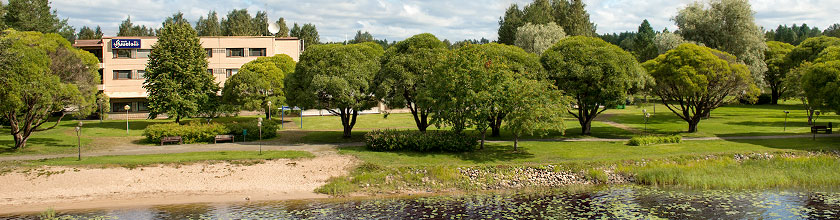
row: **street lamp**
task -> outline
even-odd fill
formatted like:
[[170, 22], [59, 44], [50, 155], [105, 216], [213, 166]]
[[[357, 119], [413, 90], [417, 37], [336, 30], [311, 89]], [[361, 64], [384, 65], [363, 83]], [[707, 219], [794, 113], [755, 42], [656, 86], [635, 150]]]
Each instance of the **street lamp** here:
[[644, 123], [645, 124], [644, 129], [644, 133], [646, 134], [648, 119], [649, 121], [650, 114], [645, 110], [647, 109], [643, 109]]
[[130, 135], [129, 130], [129, 110], [131, 109], [130, 105], [126, 105], [125, 104], [124, 109], [126, 112], [126, 127], [127, 135]]
[[271, 119], [271, 106], [272, 102], [270, 101], [267, 102], [268, 108], [268, 117], [267, 115], [266, 119]]
[[258, 125], [257, 123], [259, 130], [259, 139], [260, 137], [259, 146], [259, 155], [261, 155], [262, 139], [262, 122], [263, 122], [262, 118], [258, 118]]
[[788, 111], [784, 111], [785, 115], [785, 119], [783, 131], [787, 131], [786, 130], [787, 119], [790, 112]]
[[81, 145], [80, 141], [81, 127], [83, 126], [83, 122], [79, 121], [77, 126], [75, 128], [76, 134], [77, 132], [78, 150], [78, 159], [80, 162], [81, 158]]

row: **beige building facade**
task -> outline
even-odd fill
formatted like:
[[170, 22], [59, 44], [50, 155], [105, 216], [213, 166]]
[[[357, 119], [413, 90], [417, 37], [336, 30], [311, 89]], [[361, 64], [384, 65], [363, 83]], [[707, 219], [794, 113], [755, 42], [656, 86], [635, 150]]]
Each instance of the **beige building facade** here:
[[[143, 113], [148, 111], [146, 99], [149, 95], [143, 87], [145, 70], [151, 48], [157, 41], [157, 37], [106, 37], [100, 40], [77, 40], [73, 46], [93, 53], [100, 58], [100, 73], [102, 81], [99, 89], [110, 98], [112, 112], [122, 112], [125, 105], [131, 106], [131, 112]], [[293, 37], [232, 36], [228, 37], [201, 37], [200, 41], [208, 55], [208, 74], [212, 74], [219, 85], [223, 86], [226, 80], [237, 73], [240, 67], [246, 63], [261, 57], [282, 54], [289, 55], [297, 62], [302, 51], [302, 41]]]

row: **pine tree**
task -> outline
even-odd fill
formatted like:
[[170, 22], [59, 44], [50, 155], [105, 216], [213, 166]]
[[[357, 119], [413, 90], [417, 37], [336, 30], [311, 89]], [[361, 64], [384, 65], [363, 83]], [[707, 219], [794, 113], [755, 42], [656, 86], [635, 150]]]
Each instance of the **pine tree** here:
[[525, 24], [523, 22], [523, 13], [516, 4], [512, 4], [506, 11], [504, 17], [500, 17], [499, 24], [500, 26], [498, 32], [498, 42], [502, 44], [512, 45], [515, 43], [515, 39], [517, 28]]
[[253, 24], [254, 26], [255, 36], [272, 36], [272, 34], [269, 30], [268, 27], [268, 23], [269, 21], [267, 15], [265, 11], [258, 11], [256, 15], [253, 19], [252, 25]]
[[257, 33], [254, 28], [253, 19], [246, 9], [235, 9], [228, 13], [227, 17], [221, 20], [221, 25], [222, 35], [227, 36], [255, 36]]
[[289, 37], [289, 29], [286, 24], [285, 19], [281, 17], [282, 18], [279, 18], [277, 22], [276, 21], [278, 27], [278, 31], [275, 35], [275, 37]]
[[0, 12], [3, 16], [3, 22], [8, 28], [12, 28], [19, 31], [35, 31], [43, 33], [58, 33], [68, 40], [72, 42], [75, 37], [75, 31], [71, 26], [67, 24], [68, 19], [62, 19], [58, 18], [57, 11], [50, 8], [49, 0], [9, 0], [7, 5], [0, 9]]
[[649, 22], [645, 19], [639, 27], [638, 32], [635, 36], [634, 41], [634, 52], [636, 57], [639, 62], [643, 62], [654, 58], [658, 55], [658, 51], [655, 45], [654, 39], [656, 35], [655, 31], [651, 27]]
[[222, 36], [219, 20], [216, 11], [212, 11], [208, 13], [207, 17], [200, 17], [196, 25], [196, 30], [199, 36]]

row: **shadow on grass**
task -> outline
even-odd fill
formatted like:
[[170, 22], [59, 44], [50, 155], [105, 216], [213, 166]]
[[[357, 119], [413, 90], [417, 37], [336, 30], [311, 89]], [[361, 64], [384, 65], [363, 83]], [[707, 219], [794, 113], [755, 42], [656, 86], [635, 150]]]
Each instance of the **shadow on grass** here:
[[[21, 150], [31, 149], [33, 146], [45, 146], [61, 148], [73, 148], [77, 147], [76, 145], [62, 144], [62, 142], [57, 139], [49, 138], [30, 138], [27, 142], [27, 147]], [[14, 140], [0, 140], [0, 154], [11, 153], [19, 152], [13, 148], [15, 144]]]
[[729, 140], [727, 141], [738, 143], [743, 143], [764, 146], [764, 147], [780, 149], [792, 150], [815, 151], [836, 151], [840, 150], [840, 137], [831, 137], [821, 136], [818, 134], [815, 140], [811, 138], [798, 138], [776, 139], [755, 139], [733, 140]]
[[368, 150], [365, 146], [341, 147], [342, 151], [349, 152], [356, 155], [373, 153], [394, 154], [400, 157], [419, 158], [430, 158], [442, 156], [447, 156], [466, 161], [471, 161], [477, 163], [490, 163], [504, 161], [509, 161], [522, 159], [533, 158], [535, 155], [529, 152], [527, 147], [520, 147], [517, 151], [513, 151], [512, 145], [500, 145], [494, 144], [492, 145], [485, 145], [485, 149], [478, 150], [471, 152], [456, 153], [446, 152], [424, 152], [404, 151], [382, 152]]
[[340, 143], [363, 142], [364, 140], [364, 136], [368, 131], [351, 131], [351, 138], [343, 138], [343, 131], [313, 131], [311, 132], [307, 132], [304, 136], [299, 139], [300, 142], [305, 143]]

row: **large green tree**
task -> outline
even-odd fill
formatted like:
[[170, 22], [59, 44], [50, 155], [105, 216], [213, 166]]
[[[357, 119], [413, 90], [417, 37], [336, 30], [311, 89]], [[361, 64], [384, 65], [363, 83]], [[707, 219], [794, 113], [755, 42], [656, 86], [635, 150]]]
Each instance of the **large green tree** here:
[[425, 33], [410, 37], [390, 47], [383, 56], [381, 69], [374, 78], [375, 95], [382, 100], [385, 105], [391, 108], [408, 108], [412, 114], [417, 128], [424, 132], [429, 125], [428, 119], [431, 112], [430, 105], [431, 100], [421, 95], [422, 91], [428, 88], [428, 76], [443, 64], [449, 52], [444, 44], [432, 34]]
[[283, 54], [279, 54], [271, 57], [261, 57], [254, 60], [243, 65], [238, 72], [225, 82], [222, 92], [222, 98], [225, 103], [235, 106], [243, 110], [261, 110], [266, 113], [266, 118], [270, 120], [268, 101], [272, 102], [276, 106], [282, 106], [285, 102], [285, 97], [283, 89], [285, 76], [295, 71], [295, 62], [290, 56]]
[[840, 24], [836, 23], [835, 23], [824, 30], [823, 35], [831, 37], [836, 37], [840, 38]]
[[80, 29], [78, 34], [77, 35], [76, 39], [84, 40], [95, 39], [101, 39], [103, 36], [103, 32], [102, 34], [101, 29], [98, 25], [95, 30], [90, 28], [86, 26], [85, 26]]
[[786, 89], [783, 85], [783, 81], [790, 69], [790, 62], [786, 58], [788, 54], [794, 49], [793, 45], [787, 43], [776, 41], [767, 41], [768, 50], [765, 53], [765, 62], [768, 67], [768, 71], [766, 71], [764, 79], [771, 91], [771, 104], [777, 104], [781, 96], [785, 93]]
[[5, 24], [8, 28], [12, 28], [19, 31], [35, 31], [43, 33], [57, 33], [69, 41], [75, 40], [75, 30], [67, 23], [67, 19], [59, 19], [56, 10], [51, 9], [49, 0], [9, 0], [8, 5], [4, 6], [5, 13], [2, 18]]
[[117, 36], [155, 36], [155, 32], [153, 28], [148, 27], [144, 25], [134, 25], [131, 21], [130, 15], [120, 25], [118, 31]]
[[531, 4], [527, 4], [521, 11], [517, 4], [512, 4], [506, 11], [504, 16], [499, 19], [498, 40], [499, 43], [511, 45], [515, 44], [518, 28], [528, 23], [540, 25], [553, 22], [562, 27], [566, 35], [573, 36], [596, 36], [596, 27], [594, 23], [590, 22], [589, 14], [585, 9], [585, 4], [580, 0], [534, 0]]
[[806, 70], [813, 64], [809, 62], [806, 62], [794, 68], [790, 69], [790, 70], [786, 75], [783, 81], [783, 85], [787, 91], [786, 96], [794, 98], [800, 100], [804, 109], [805, 110], [809, 125], [812, 124], [815, 110], [814, 106], [812, 106], [807, 97], [803, 86], [802, 79], [805, 74]]
[[3, 2], [0, 2], [0, 30], [5, 30], [6, 28], [5, 22], [5, 18], [6, 10], [4, 5]]
[[655, 58], [659, 54], [654, 40], [656, 36], [656, 32], [652, 28], [649, 23], [647, 19], [645, 19], [642, 24], [638, 27], [638, 31], [634, 38], [634, 52], [639, 62], [644, 62], [651, 59]]
[[316, 27], [312, 24], [308, 23], [300, 26], [296, 23], [294, 23], [293, 27], [290, 32], [290, 37], [296, 37], [303, 40], [304, 45], [304, 49], [308, 48], [311, 45], [320, 44], [320, 38]]
[[504, 16], [500, 18], [499, 22], [498, 37], [498, 43], [510, 45], [514, 45], [516, 37], [516, 32], [518, 27], [524, 25], [523, 18], [524, 14], [519, 8], [517, 4], [512, 4], [506, 11]]
[[205, 19], [205, 16], [200, 17], [195, 26], [198, 36], [222, 36], [221, 27], [219, 21], [218, 16], [216, 11], [210, 11]]
[[[95, 107], [95, 103], [97, 90], [96, 85], [99, 81], [98, 68], [98, 59], [92, 54], [72, 47], [70, 43], [61, 36], [54, 34], [44, 34], [37, 32], [20, 32], [8, 29], [0, 34], [0, 84], [3, 88], [0, 92], [0, 117], [8, 121], [10, 125], [10, 132], [14, 140], [14, 149], [24, 148], [31, 134], [35, 132], [46, 130], [56, 127], [62, 120], [68, 109], [74, 109], [81, 117], [89, 115]], [[49, 128], [42, 126], [50, 121], [50, 116], [57, 113], [60, 115]]]
[[561, 26], [557, 25], [553, 22], [542, 25], [532, 24], [529, 23], [517, 29], [515, 45], [523, 49], [528, 52], [540, 55], [544, 51], [562, 39], [566, 37], [565, 33]]
[[280, 17], [276, 22], [278, 28], [278, 32], [273, 36], [280, 37], [289, 37], [289, 29], [283, 17]]
[[165, 114], [179, 122], [181, 118], [194, 116], [200, 114], [204, 106], [217, 96], [218, 86], [214, 81], [214, 76], [207, 74], [208, 64], [205, 50], [202, 46], [195, 30], [187, 23], [175, 23], [164, 26], [161, 30], [156, 44], [152, 48], [146, 69], [144, 87], [148, 92], [150, 118], [154, 118], [158, 115]]
[[365, 43], [344, 45], [335, 44], [314, 45], [303, 52], [294, 72], [286, 77], [284, 87], [288, 104], [311, 109], [327, 109], [330, 113], [339, 116], [344, 130], [343, 137], [351, 138], [351, 132], [360, 111], [366, 110], [377, 105], [377, 100], [373, 94], [375, 89], [372, 82], [375, 75], [380, 70], [380, 59], [384, 52], [380, 45], [370, 42]]
[[269, 22], [267, 14], [265, 11], [258, 11], [253, 19], [252, 23], [254, 26], [255, 35], [260, 36], [273, 36], [273, 35], [269, 30], [268, 25], [269, 27]]
[[764, 37], [760, 27], [755, 24], [754, 14], [748, 0], [711, 0], [706, 4], [700, 1], [691, 4], [679, 11], [673, 19], [680, 30], [680, 34], [687, 40], [694, 41], [701, 43], [708, 47], [726, 52], [736, 56], [738, 60], [747, 64], [755, 82], [760, 85], [764, 84], [763, 79], [767, 67], [764, 61], [764, 52], [767, 48], [764, 42]]
[[658, 33], [654, 39], [654, 43], [658, 54], [663, 54], [670, 50], [674, 49], [680, 45], [686, 43], [695, 43], [693, 42], [687, 41], [677, 34], [669, 32], [661, 32], [663, 33]]
[[806, 24], [802, 24], [801, 26], [794, 24], [791, 26], [783, 25], [779, 25], [775, 30], [771, 30], [767, 32], [765, 37], [767, 41], [778, 41], [794, 45], [798, 45], [805, 40], [812, 37], [817, 37], [823, 34], [817, 27], [811, 28]]
[[368, 32], [367, 31], [363, 32], [360, 30], [359, 29], [353, 39], [348, 42], [351, 43], [356, 43], [371, 42], [375, 41], [374, 37]]
[[840, 60], [831, 60], [833, 61], [815, 63], [806, 69], [802, 78], [802, 88], [808, 101], [813, 107], [827, 111], [833, 111], [836, 113], [840, 114]]
[[573, 103], [576, 107], [568, 112], [579, 120], [583, 135], [591, 135], [591, 123], [596, 116], [608, 109], [624, 103], [628, 94], [644, 87], [647, 77], [644, 71], [638, 63], [633, 55], [616, 46], [595, 37], [576, 36], [563, 39], [542, 54], [541, 63], [548, 73], [549, 79], [553, 81], [555, 85], [573, 99]]
[[222, 35], [227, 36], [254, 36], [258, 34], [253, 23], [253, 19], [247, 10], [248, 9], [234, 9], [227, 14], [227, 17], [222, 19], [220, 23], [221, 27]]
[[507, 95], [510, 96], [504, 107], [509, 110], [506, 119], [505, 128], [513, 134], [514, 138], [514, 152], [518, 147], [518, 140], [525, 135], [538, 135], [543, 136], [552, 131], [556, 131], [565, 132], [565, 124], [563, 118], [564, 112], [568, 111], [569, 106], [567, 100], [563, 97], [562, 92], [558, 90], [548, 81], [519, 78], [509, 85]]
[[689, 124], [688, 132], [697, 132], [697, 126], [702, 118], [734, 97], [745, 93], [754, 95], [760, 92], [752, 78], [747, 67], [739, 62], [736, 57], [725, 52], [692, 44], [683, 44], [673, 50], [642, 64], [656, 81], [656, 86], [651, 90], [660, 97], [664, 105], [675, 114]]
[[840, 38], [824, 36], [819, 37], [811, 38], [804, 41], [797, 46], [788, 54], [788, 58], [791, 66], [796, 67], [801, 65], [806, 62], [814, 62], [826, 48], [834, 46], [840, 46]]

